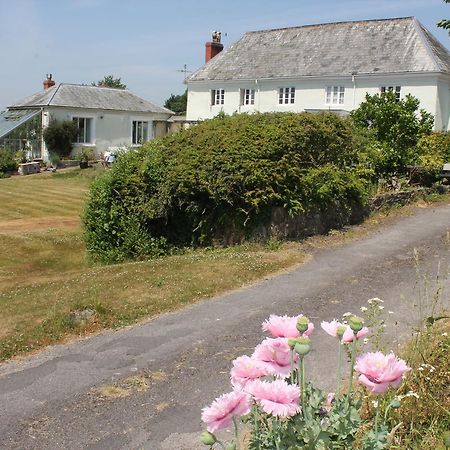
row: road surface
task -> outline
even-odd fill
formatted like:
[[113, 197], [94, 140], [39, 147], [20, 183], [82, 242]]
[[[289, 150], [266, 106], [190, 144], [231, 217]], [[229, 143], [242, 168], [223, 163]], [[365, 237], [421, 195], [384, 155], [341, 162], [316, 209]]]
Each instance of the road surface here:
[[[0, 365], [0, 449], [150, 449], [191, 450], [199, 448], [197, 436], [202, 429], [200, 410], [218, 395], [229, 390], [230, 361], [242, 354], [250, 354], [255, 345], [264, 338], [260, 323], [271, 314], [306, 314], [316, 323], [316, 331], [313, 336], [313, 350], [308, 358], [308, 372], [321, 387], [331, 388], [334, 378], [334, 342], [320, 330], [320, 321], [339, 317], [347, 311], [358, 312], [370, 297], [382, 297], [386, 309], [395, 312], [389, 315], [388, 342], [393, 349], [408, 338], [424, 304], [421, 277], [426, 276], [429, 293], [436, 289], [434, 282], [439, 269], [443, 301], [450, 305], [449, 264], [450, 204], [414, 209], [413, 215], [395, 219], [364, 236], [336, 248], [317, 250], [308, 262], [294, 270], [256, 284], [120, 331], [109, 331], [93, 337], [49, 348], [38, 354]], [[415, 263], [414, 252], [418, 255], [419, 266]]]

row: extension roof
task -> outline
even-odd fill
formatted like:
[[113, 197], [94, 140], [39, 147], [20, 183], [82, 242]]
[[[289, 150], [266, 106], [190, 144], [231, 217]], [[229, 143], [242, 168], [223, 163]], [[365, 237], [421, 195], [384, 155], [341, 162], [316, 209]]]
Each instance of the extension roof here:
[[101, 87], [60, 83], [50, 88], [19, 101], [9, 107], [9, 109], [20, 108], [37, 108], [49, 106], [109, 110], [139, 112], [147, 112], [173, 114], [173, 112], [163, 107], [158, 106], [139, 97], [127, 90]]
[[385, 74], [435, 72], [450, 73], [450, 53], [430, 32], [413, 17], [332, 23], [259, 31], [248, 32], [236, 42], [213, 58], [206, 64], [190, 76], [187, 81], [218, 80], [245, 80], [318, 76], [347, 76], [354, 73], [363, 74]]

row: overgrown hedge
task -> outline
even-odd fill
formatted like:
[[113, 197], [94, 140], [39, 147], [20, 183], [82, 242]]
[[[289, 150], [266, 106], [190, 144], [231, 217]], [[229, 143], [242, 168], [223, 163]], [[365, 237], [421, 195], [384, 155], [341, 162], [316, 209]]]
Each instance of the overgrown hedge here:
[[284, 206], [291, 214], [314, 208], [327, 209], [330, 205], [341, 208], [349, 208], [364, 201], [366, 193], [365, 183], [358, 173], [357, 152], [350, 123], [333, 114], [266, 113], [262, 114], [225, 116], [209, 120], [176, 134], [148, 143], [138, 150], [131, 150], [119, 156], [113, 168], [94, 182], [91, 188], [84, 219], [87, 248], [94, 255], [105, 261], [118, 261], [125, 258], [156, 254], [174, 246], [209, 244], [232, 231], [239, 235], [249, 234], [256, 225], [267, 220], [272, 206]]
[[0, 148], [0, 178], [6, 177], [8, 173], [17, 170], [17, 162], [14, 156], [14, 153], [7, 149], [4, 149]]

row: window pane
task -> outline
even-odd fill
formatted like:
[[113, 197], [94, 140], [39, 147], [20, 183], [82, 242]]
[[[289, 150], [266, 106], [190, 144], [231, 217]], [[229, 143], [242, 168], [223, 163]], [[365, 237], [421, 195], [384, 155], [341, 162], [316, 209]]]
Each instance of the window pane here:
[[91, 120], [93, 119], [88, 118], [86, 119], [85, 120], [85, 143], [90, 143], [91, 141]]

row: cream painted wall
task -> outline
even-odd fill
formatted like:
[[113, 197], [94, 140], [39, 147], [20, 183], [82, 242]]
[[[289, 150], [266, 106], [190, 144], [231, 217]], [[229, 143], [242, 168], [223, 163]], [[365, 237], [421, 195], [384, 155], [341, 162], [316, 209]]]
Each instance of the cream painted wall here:
[[[149, 121], [149, 139], [154, 138], [153, 123], [154, 120], [167, 120], [170, 116], [170, 114], [128, 112], [101, 110], [81, 110], [76, 108], [50, 107], [44, 111], [44, 116], [47, 120], [59, 120], [61, 121], [70, 120], [74, 117], [81, 117], [92, 118], [92, 144], [74, 144], [74, 151], [78, 147], [86, 147], [90, 146], [94, 147], [97, 157], [104, 152], [110, 147], [119, 147], [124, 146], [128, 147], [132, 145], [132, 120]], [[46, 151], [42, 158], [48, 160], [48, 154]]]
[[[325, 79], [281, 80], [282, 81], [262, 80], [247, 82], [226, 81], [222, 82], [194, 82], [188, 83], [188, 95], [187, 120], [200, 120], [212, 118], [222, 111], [227, 114], [232, 114], [236, 112], [253, 112], [286, 111], [301, 112], [307, 110], [342, 110], [348, 112], [356, 108], [365, 98], [366, 93], [373, 94], [380, 93], [380, 86], [401, 86], [401, 97], [410, 94], [420, 99], [420, 106], [435, 116], [435, 129], [441, 129], [444, 125], [448, 130], [449, 124], [449, 80], [438, 82], [438, 75], [424, 75], [387, 76], [355, 76], [353, 83], [352, 77], [340, 77]], [[332, 105], [326, 105], [326, 86], [345, 86], [344, 104]], [[295, 104], [278, 105], [278, 91], [280, 87], [296, 87]], [[251, 106], [240, 105], [241, 101], [240, 89], [255, 89], [255, 104]], [[225, 101], [224, 105], [211, 106], [211, 89], [225, 89]]]

